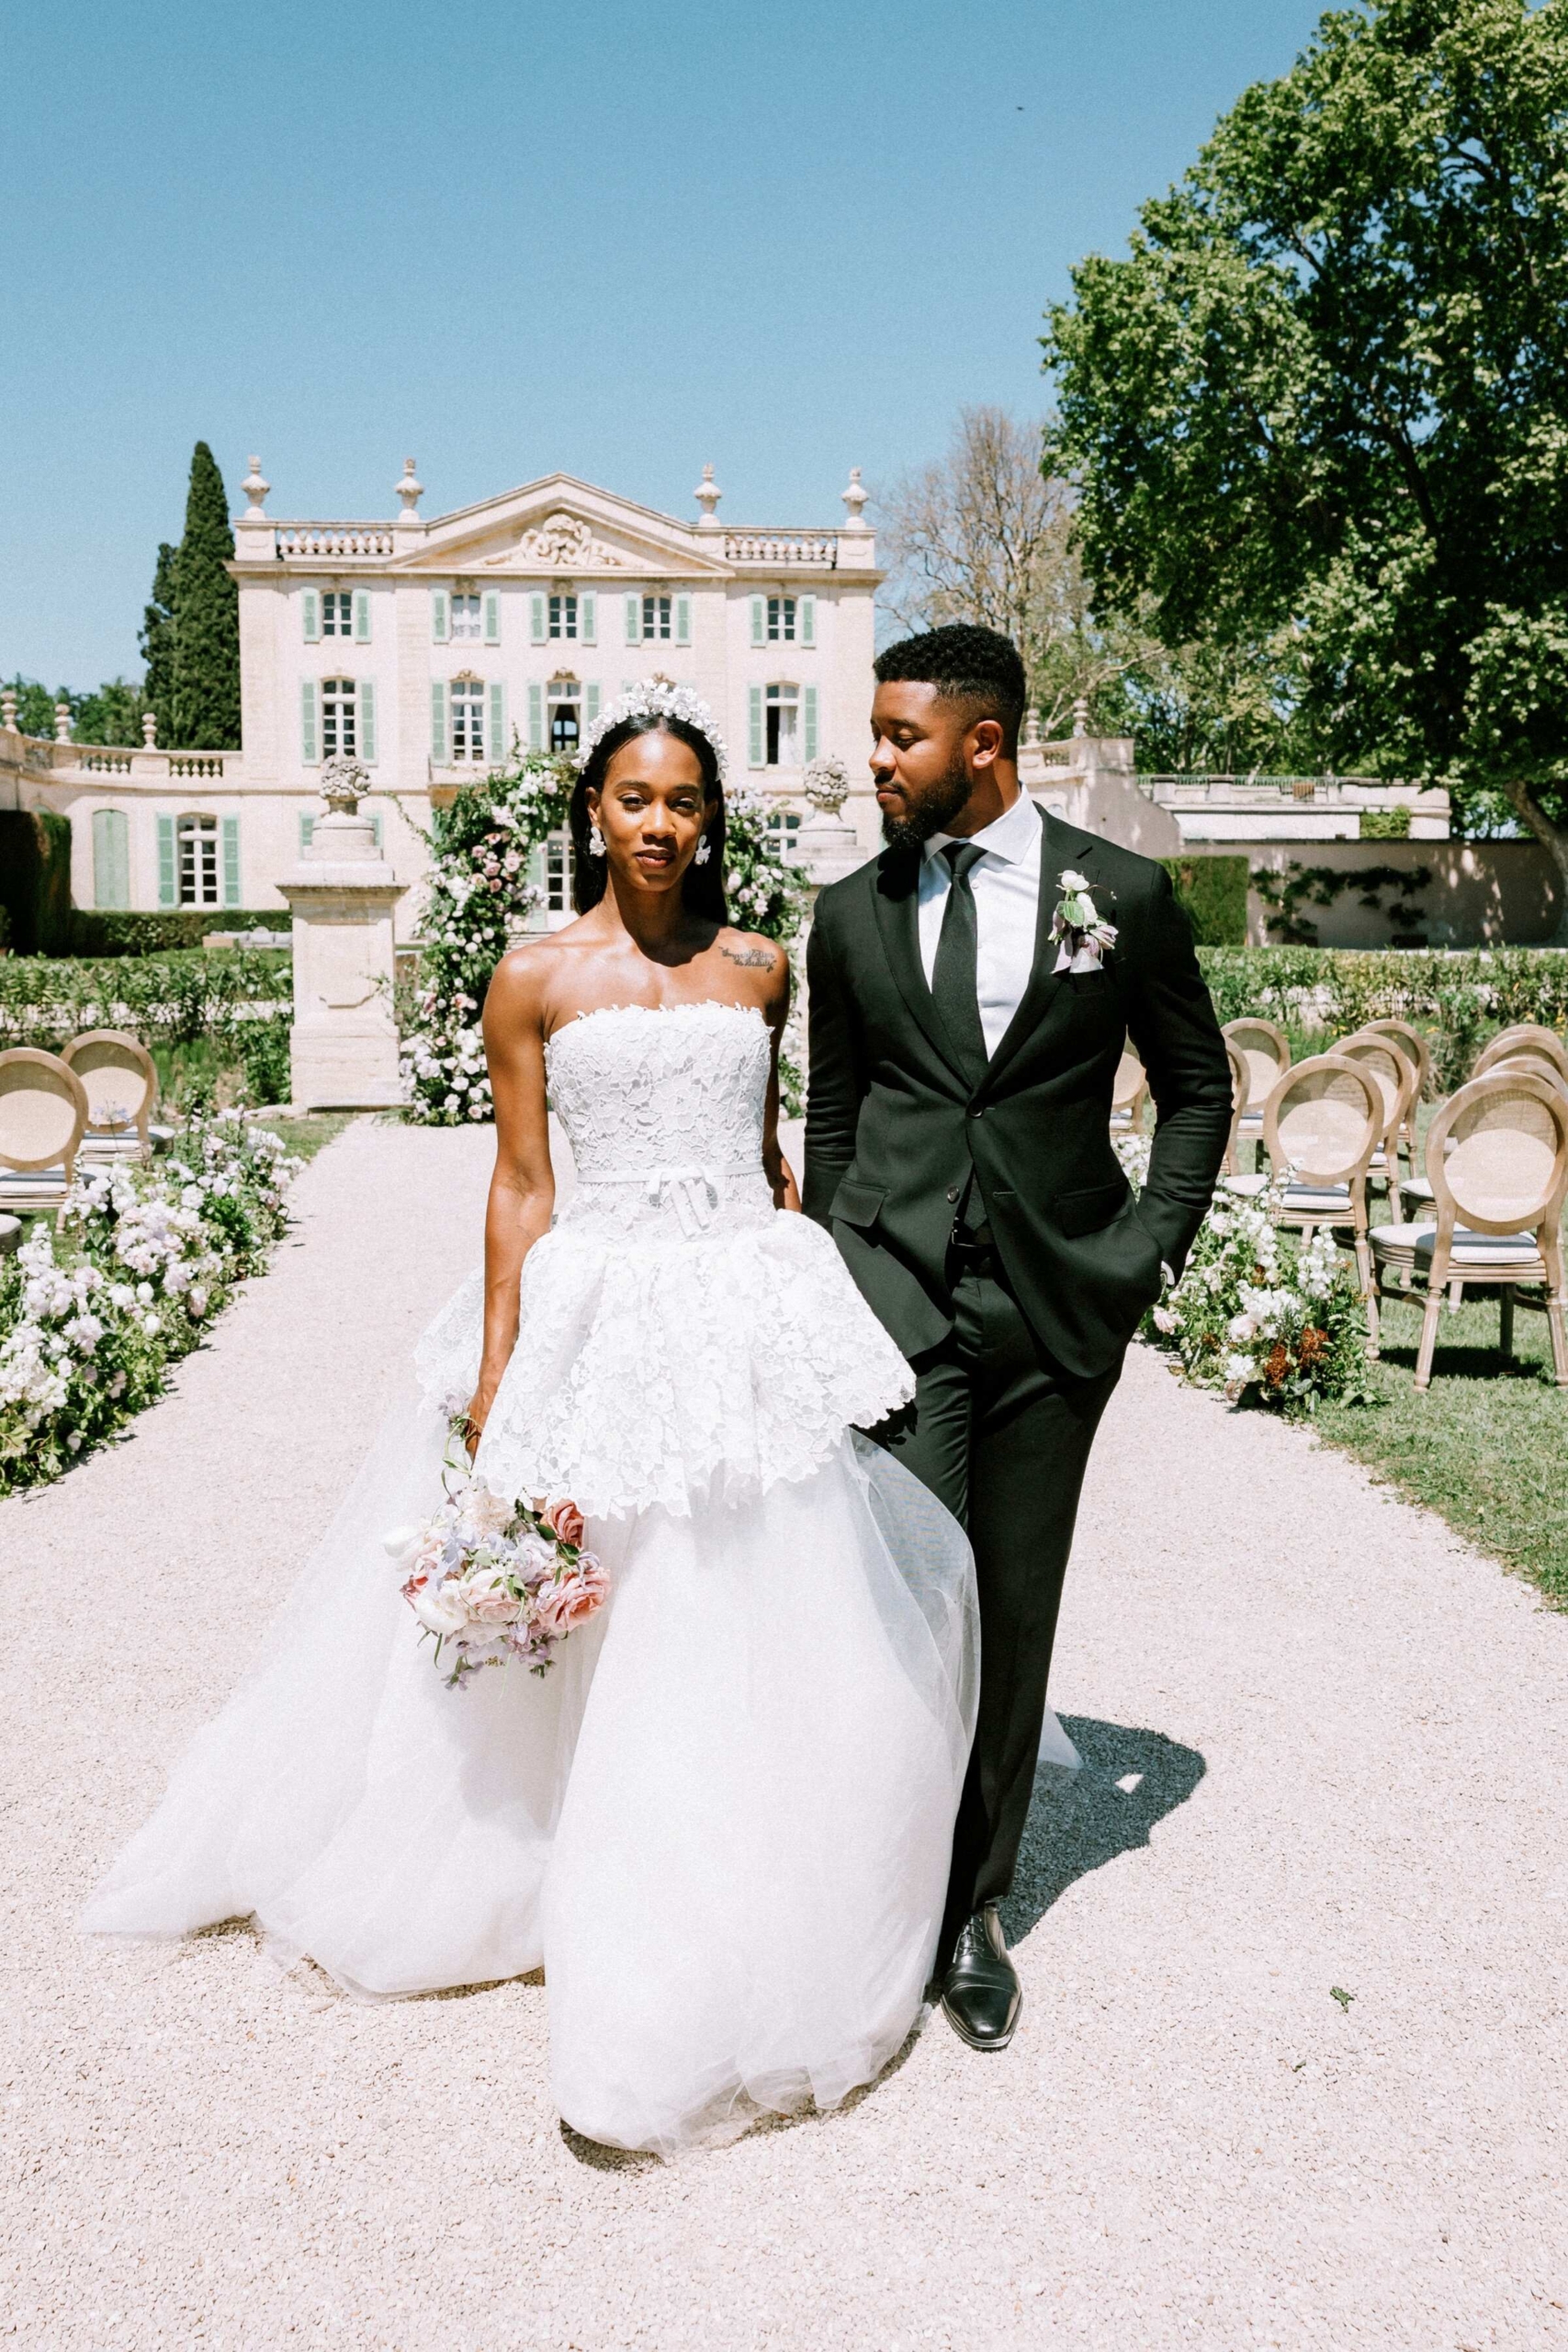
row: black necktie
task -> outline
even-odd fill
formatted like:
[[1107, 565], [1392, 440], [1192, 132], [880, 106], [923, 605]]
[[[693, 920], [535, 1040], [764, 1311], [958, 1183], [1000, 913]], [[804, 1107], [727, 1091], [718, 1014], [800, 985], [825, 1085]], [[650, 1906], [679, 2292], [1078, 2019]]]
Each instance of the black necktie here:
[[970, 873], [986, 853], [976, 843], [953, 842], [944, 845], [940, 854], [949, 865], [952, 876], [933, 967], [931, 990], [933, 1001], [953, 1043], [976, 1077], [984, 1071], [989, 1058], [979, 1012], [977, 990], [977, 922]]

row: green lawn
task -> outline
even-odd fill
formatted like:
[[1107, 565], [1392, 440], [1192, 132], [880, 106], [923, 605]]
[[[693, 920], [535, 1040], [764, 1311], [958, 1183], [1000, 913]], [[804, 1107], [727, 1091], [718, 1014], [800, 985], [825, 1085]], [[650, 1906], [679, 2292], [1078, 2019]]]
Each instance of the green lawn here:
[[1325, 1441], [1342, 1447], [1404, 1493], [1439, 1511], [1457, 1530], [1537, 1585], [1553, 1605], [1568, 1609], [1568, 1392], [1553, 1386], [1545, 1317], [1519, 1308], [1515, 1316], [1515, 1360], [1505, 1363], [1498, 1351], [1498, 1305], [1495, 1295], [1468, 1295], [1457, 1315], [1442, 1310], [1431, 1387], [1422, 1396], [1413, 1387], [1421, 1306], [1384, 1303], [1382, 1361], [1367, 1367], [1376, 1400], [1371, 1406], [1330, 1405], [1319, 1408], [1315, 1425]]

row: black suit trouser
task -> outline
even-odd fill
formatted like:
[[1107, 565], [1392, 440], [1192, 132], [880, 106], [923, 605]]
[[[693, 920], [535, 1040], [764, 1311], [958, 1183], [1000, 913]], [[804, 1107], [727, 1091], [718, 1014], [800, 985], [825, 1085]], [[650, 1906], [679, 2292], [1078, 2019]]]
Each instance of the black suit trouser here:
[[913, 1403], [870, 1433], [919, 1479], [966, 1528], [976, 1558], [981, 1629], [981, 1680], [976, 1732], [957, 1818], [942, 1953], [968, 1915], [1009, 1894], [1031, 1801], [1055, 1633], [1082, 1480], [1100, 1419], [1120, 1375], [1122, 1361], [1093, 1379], [1071, 1376], [1039, 1345], [988, 1255], [953, 1283], [954, 1328], [940, 1347], [915, 1360], [917, 1395]]

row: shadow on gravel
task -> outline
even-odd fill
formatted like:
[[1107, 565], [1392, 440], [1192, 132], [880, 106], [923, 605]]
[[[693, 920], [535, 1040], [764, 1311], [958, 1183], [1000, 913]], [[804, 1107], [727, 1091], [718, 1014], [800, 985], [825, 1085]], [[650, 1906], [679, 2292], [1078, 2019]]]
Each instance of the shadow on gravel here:
[[1039, 1768], [1012, 1893], [1000, 1909], [1009, 1945], [1020, 1943], [1069, 1886], [1121, 1854], [1147, 1844], [1151, 1828], [1191, 1795], [1207, 1770], [1202, 1755], [1153, 1730], [1121, 1725], [1092, 1719], [1063, 1716], [1062, 1724], [1084, 1760], [1077, 1772], [1048, 1765]]

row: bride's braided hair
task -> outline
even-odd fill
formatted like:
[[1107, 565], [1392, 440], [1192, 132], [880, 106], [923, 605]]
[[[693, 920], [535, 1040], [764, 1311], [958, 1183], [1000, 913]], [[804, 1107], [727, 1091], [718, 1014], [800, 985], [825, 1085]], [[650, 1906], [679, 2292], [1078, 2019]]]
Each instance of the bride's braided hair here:
[[641, 735], [662, 729], [688, 746], [699, 761], [705, 799], [713, 806], [705, 828], [710, 854], [704, 864], [692, 862], [682, 878], [682, 902], [690, 912], [724, 925], [728, 920], [724, 886], [725, 858], [725, 810], [722, 767], [716, 748], [706, 734], [687, 719], [671, 713], [641, 712], [622, 718], [596, 736], [572, 792], [569, 820], [573, 853], [573, 904], [576, 913], [585, 913], [603, 898], [607, 885], [607, 859], [589, 854], [588, 789], [602, 789], [610, 761], [626, 743]]

